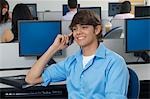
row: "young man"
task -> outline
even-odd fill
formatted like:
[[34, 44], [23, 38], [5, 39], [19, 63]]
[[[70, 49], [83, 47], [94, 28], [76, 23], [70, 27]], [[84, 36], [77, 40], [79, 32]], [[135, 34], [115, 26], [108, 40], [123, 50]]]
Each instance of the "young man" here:
[[101, 34], [102, 29], [101, 22], [98, 18], [93, 12], [85, 10], [81, 10], [83, 11], [80, 11], [74, 16], [72, 21], [70, 25], [74, 39], [80, 47], [81, 49], [75, 54], [67, 58], [63, 61], [55, 64], [53, 64], [46, 69], [45, 70], [45, 66], [47, 63], [57, 51], [67, 47], [68, 39], [71, 34], [67, 35], [58, 35], [55, 40], [54, 42], [49, 48], [33, 66], [26, 76], [26, 81], [31, 84], [43, 83], [43, 85], [47, 85], [51, 82], [56, 82], [66, 80], [66, 82], [68, 93], [68, 98], [71, 99], [126, 99], [127, 91], [128, 87], [129, 75], [127, 67], [125, 62], [123, 58], [105, 47], [102, 42], [99, 42], [99, 38]]
[[67, 14], [63, 16], [62, 20], [72, 20], [73, 16], [77, 13], [77, 0], [68, 0], [68, 6], [69, 12], [65, 13]]

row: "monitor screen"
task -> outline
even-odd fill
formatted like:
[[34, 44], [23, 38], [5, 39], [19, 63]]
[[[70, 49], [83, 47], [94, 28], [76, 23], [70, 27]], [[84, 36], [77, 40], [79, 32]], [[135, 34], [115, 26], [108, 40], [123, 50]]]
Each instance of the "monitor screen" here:
[[[20, 21], [18, 22], [19, 36], [19, 55], [22, 56], [41, 56], [49, 47], [53, 42], [58, 34], [61, 33], [61, 21], [37, 21], [29, 20], [27, 21], [23, 20], [25, 21]], [[58, 52], [57, 55], [62, 55], [62, 53], [60, 52]]]
[[34, 4], [24, 4], [27, 5], [34, 19], [37, 19], [37, 4], [33, 3]]
[[[67, 4], [63, 4], [62, 6], [62, 10], [63, 14], [62, 12], [63, 16], [66, 15], [67, 12], [69, 12], [68, 5]], [[77, 8], [80, 8], [80, 4], [79, 3]]]
[[150, 6], [135, 6], [135, 17], [150, 17]]
[[80, 7], [79, 10], [89, 10], [94, 11], [99, 17], [100, 15], [100, 20], [101, 18], [101, 7]]
[[108, 6], [109, 7], [108, 11], [108, 15], [111, 16], [115, 16], [115, 15], [120, 13], [121, 5], [123, 3], [119, 2], [110, 2]]
[[150, 49], [150, 18], [136, 18], [132, 19], [127, 19], [125, 25], [126, 23], [126, 52], [132, 52], [145, 51], [149, 51]]

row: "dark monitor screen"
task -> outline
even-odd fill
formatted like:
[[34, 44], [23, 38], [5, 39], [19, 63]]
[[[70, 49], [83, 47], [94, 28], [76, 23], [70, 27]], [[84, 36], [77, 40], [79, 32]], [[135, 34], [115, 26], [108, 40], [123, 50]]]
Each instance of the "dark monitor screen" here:
[[109, 3], [108, 7], [109, 7], [108, 11], [108, 15], [111, 16], [115, 16], [115, 15], [120, 13], [121, 5], [123, 3], [117, 2], [112, 2], [110, 3]]
[[34, 4], [24, 4], [27, 5], [34, 19], [37, 19], [37, 4], [33, 3]]
[[135, 6], [135, 17], [150, 17], [150, 6]]
[[126, 24], [125, 22], [126, 26], [126, 52], [132, 52], [145, 51], [149, 51], [150, 49], [150, 18], [135, 18], [133, 19], [126, 19]]
[[101, 7], [80, 7], [79, 10], [89, 10], [94, 11], [99, 17], [100, 15], [100, 20], [101, 18]]
[[[63, 4], [62, 7], [63, 16], [66, 15], [67, 12], [69, 12], [68, 5], [67, 4]], [[80, 4], [78, 4], [77, 7], [77, 9], [80, 8]]]
[[[23, 20], [25, 21], [20, 21], [18, 22], [19, 36], [19, 55], [22, 56], [41, 56], [49, 47], [53, 42], [58, 34], [61, 33], [61, 21], [35, 21], [27, 20], [29, 21]], [[59, 55], [61, 55], [61, 53], [56, 53]]]

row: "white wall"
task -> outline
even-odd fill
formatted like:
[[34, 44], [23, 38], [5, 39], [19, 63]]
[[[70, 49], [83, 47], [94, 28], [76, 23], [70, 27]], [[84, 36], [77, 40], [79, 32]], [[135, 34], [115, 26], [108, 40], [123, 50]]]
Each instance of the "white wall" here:
[[0, 43], [0, 69], [4, 69], [15, 68], [24, 68], [31, 67], [31, 65], [38, 59], [35, 57], [19, 57], [19, 47], [18, 45], [20, 44], [16, 43]]
[[[53, 11], [62, 11], [62, 4], [67, 4], [67, 0], [6, 0], [9, 2], [10, 6], [10, 11], [12, 11], [12, 10], [17, 3], [37, 3], [37, 10], [40, 11], [50, 10]], [[109, 0], [78, 0], [78, 3], [82, 6], [101, 6], [103, 10], [104, 9], [107, 9], [108, 7], [107, 8], [108, 4], [107, 5], [108, 1]], [[113, 0], [115, 1], [117, 0]]]
[[[37, 5], [37, 10], [40, 11], [50, 10], [51, 11], [62, 11], [62, 4], [67, 4], [67, 0], [8, 0], [8, 1], [10, 5], [10, 11], [12, 11], [14, 7], [17, 3], [36, 3]], [[81, 7], [85, 7], [85, 6], [87, 7], [89, 6], [98, 7], [96, 6], [101, 7], [102, 11], [102, 18], [108, 18], [108, 4], [109, 0], [78, 0], [78, 4], [79, 3]], [[117, 0], [110, 0], [111, 2], [115, 1], [119, 1]]]
[[150, 7], [150, 0], [145, 0], [147, 1], [147, 5], [149, 5]]

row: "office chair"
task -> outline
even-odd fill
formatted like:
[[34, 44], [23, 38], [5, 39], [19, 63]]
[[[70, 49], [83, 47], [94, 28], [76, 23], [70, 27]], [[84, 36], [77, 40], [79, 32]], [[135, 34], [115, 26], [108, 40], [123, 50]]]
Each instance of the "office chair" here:
[[134, 72], [136, 71], [134, 71], [130, 68], [128, 67], [129, 72], [130, 76], [129, 82], [128, 91], [127, 95], [128, 99], [138, 99], [139, 97], [140, 88], [140, 84], [137, 74]]
[[106, 33], [105, 34], [103, 37], [105, 39], [109, 39], [107, 38], [111, 39], [120, 38], [121, 35], [123, 31], [122, 27], [121, 29], [119, 25], [118, 27], [116, 27], [112, 29]]

